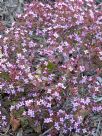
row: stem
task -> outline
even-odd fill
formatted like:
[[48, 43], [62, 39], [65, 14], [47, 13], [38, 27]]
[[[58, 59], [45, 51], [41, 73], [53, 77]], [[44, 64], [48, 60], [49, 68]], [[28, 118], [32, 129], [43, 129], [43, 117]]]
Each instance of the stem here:
[[43, 136], [49, 132], [54, 128], [52, 127], [46, 131], [42, 134], [38, 135], [40, 136]]

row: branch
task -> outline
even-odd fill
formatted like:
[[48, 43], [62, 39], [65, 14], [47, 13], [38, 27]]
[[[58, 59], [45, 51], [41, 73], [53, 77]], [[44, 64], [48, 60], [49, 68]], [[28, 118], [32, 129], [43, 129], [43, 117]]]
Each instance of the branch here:
[[40, 136], [43, 136], [49, 132], [54, 128], [52, 127], [46, 131], [42, 134], [38, 135]]

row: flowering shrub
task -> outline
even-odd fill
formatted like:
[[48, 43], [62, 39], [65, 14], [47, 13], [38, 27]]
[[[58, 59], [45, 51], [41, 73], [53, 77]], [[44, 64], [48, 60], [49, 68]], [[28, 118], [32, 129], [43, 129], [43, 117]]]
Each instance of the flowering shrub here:
[[[92, 129], [89, 125], [89, 122], [84, 120], [86, 115], [94, 114], [98, 114], [102, 113], [102, 103], [95, 98], [97, 98], [102, 95], [102, 83], [99, 81], [101, 80], [102, 68], [102, 12], [96, 10], [96, 6], [92, 0], [67, 0], [58, 0], [53, 4], [46, 4], [41, 2], [37, 2], [33, 1], [30, 5], [25, 4], [25, 13], [22, 15], [17, 15], [18, 19], [16, 23], [13, 23], [11, 28], [5, 31], [5, 36], [0, 38], [0, 81], [1, 97], [6, 99], [10, 112], [11, 113], [20, 118], [25, 117], [32, 120], [34, 126], [41, 125], [41, 132], [45, 131], [51, 128], [50, 135], [56, 135], [60, 133], [68, 134], [73, 131], [82, 134], [92, 133]], [[1, 130], [4, 125], [8, 125], [5, 116], [3, 117], [2, 111], [0, 112], [2, 122], [1, 126]], [[1, 103], [1, 111], [2, 109], [2, 101]]]

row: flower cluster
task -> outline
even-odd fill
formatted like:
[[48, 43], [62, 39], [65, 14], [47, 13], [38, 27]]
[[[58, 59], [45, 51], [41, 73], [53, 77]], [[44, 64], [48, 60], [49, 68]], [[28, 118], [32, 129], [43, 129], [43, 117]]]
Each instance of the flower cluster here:
[[18, 18], [16, 23], [13, 23], [11, 28], [5, 30], [5, 36], [2, 36], [0, 40], [0, 86], [1, 94], [5, 94], [10, 105], [9, 110], [13, 112], [17, 111], [20, 116], [25, 116], [29, 118], [32, 118], [33, 122], [40, 122], [42, 125], [42, 131], [46, 129], [46, 130], [52, 127], [50, 134], [64, 133], [68, 134], [74, 130], [76, 132], [81, 134], [93, 131], [84, 120], [84, 114], [88, 113], [89, 114], [97, 113], [98, 114], [102, 113], [102, 103], [95, 101], [94, 98], [102, 95], [102, 82], [97, 79], [101, 78], [102, 68], [102, 12], [96, 10], [96, 6], [93, 0], [57, 0], [52, 4], [48, 4], [34, 1], [30, 4], [25, 5], [24, 15], [17, 15]]

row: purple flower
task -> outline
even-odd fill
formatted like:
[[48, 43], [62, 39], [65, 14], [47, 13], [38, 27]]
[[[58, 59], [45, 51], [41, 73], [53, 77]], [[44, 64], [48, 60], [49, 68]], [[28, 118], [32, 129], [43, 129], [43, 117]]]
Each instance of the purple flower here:
[[60, 126], [59, 126], [58, 122], [55, 122], [54, 127], [58, 130], [60, 130]]
[[45, 118], [44, 121], [44, 123], [49, 123], [53, 122], [52, 119], [53, 118]]
[[28, 115], [31, 117], [35, 117], [34, 111], [30, 109], [28, 109]]

